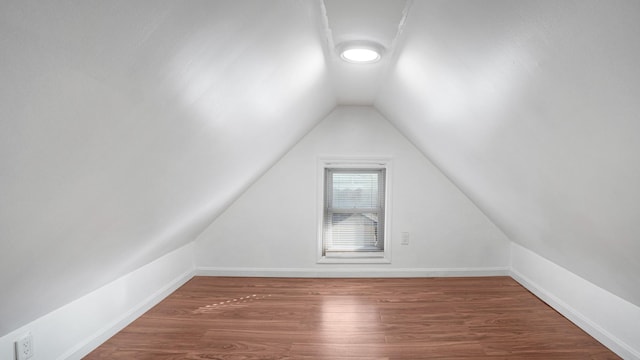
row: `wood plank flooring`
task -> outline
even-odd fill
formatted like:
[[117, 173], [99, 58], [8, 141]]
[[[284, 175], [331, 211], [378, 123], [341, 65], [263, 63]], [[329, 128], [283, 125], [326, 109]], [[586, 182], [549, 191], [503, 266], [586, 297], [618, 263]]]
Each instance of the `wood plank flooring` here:
[[298, 359], [365, 360], [416, 359], [619, 359], [613, 353], [508, 277], [462, 278], [313, 279], [195, 277], [163, 301], [91, 353], [85, 359], [213, 359], [228, 360], [251, 359]]

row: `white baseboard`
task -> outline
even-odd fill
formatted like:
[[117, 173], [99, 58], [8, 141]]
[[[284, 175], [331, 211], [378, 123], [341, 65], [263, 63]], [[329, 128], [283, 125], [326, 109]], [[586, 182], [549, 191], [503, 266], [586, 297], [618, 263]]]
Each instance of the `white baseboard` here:
[[563, 268], [518, 245], [512, 244], [512, 260], [511, 277], [539, 298], [625, 360], [640, 360], [640, 308], [583, 279]]
[[354, 277], [358, 278], [373, 277], [457, 277], [480, 276], [509, 276], [509, 267], [467, 268], [392, 268], [388, 269], [372, 268], [355, 268], [351, 269], [339, 268], [241, 268], [203, 267], [198, 267], [196, 273], [200, 276], [275, 277], [309, 278], [344, 277]]
[[156, 305], [176, 290], [183, 285], [195, 275], [195, 271], [191, 270], [182, 274], [173, 280], [168, 284], [136, 305], [113, 321], [94, 333], [62, 355], [57, 359], [61, 360], [80, 359], [85, 356], [105, 342], [111, 337], [123, 329], [154, 306]]
[[640, 360], [640, 308], [606, 291], [530, 251], [513, 243], [511, 256], [512, 262], [510, 267], [459, 268], [367, 268], [363, 267], [265, 268], [194, 267], [191, 244], [183, 247], [55, 311], [0, 338], [0, 358], [12, 358], [12, 343], [27, 331], [34, 334], [36, 358], [66, 360], [80, 359], [162, 300], [194, 276], [293, 277], [305, 278], [350, 277], [455, 277], [484, 276], [510, 276], [571, 321], [623, 358], [631, 360]]
[[635, 359], [640, 360], [640, 353], [618, 338], [561, 300], [535, 283], [531, 281], [517, 271], [513, 270], [511, 276], [519, 283], [539, 298], [583, 330], [620, 356], [624, 359]]
[[31, 333], [34, 341], [34, 359], [51, 360], [77, 360], [86, 355], [186, 282], [196, 273], [193, 255], [193, 245], [188, 244], [134, 271], [23, 326], [0, 338], [0, 359], [14, 359], [14, 342], [26, 333]]
[[[199, 267], [195, 270], [197, 276], [260, 277], [325, 278], [344, 277], [360, 278], [373, 277], [455, 277], [484, 276], [510, 276], [534, 294], [582, 329], [620, 356], [625, 359], [640, 360], [640, 353], [634, 337], [633, 330], [640, 322], [640, 309], [625, 301], [584, 280], [584, 284], [574, 279], [575, 275], [550, 262], [536, 265], [543, 266], [546, 271], [553, 273], [547, 277], [558, 280], [562, 278], [571, 282], [571, 286], [565, 285], [566, 289], [578, 287], [591, 294], [597, 291], [600, 295], [599, 299], [605, 299], [610, 302], [594, 306], [608, 307], [613, 306], [621, 311], [623, 315], [618, 315], [616, 319], [608, 319], [605, 327], [588, 315], [594, 315], [581, 312], [552, 292], [539, 284], [514, 267], [469, 268], [414, 268], [406, 269], [402, 268], [390, 269], [366, 268], [255, 268]], [[530, 257], [526, 261], [539, 261], [538, 255], [532, 253], [528, 254], [526, 249], [521, 248], [520, 253], [516, 254], [516, 262], [524, 256]], [[630, 331], [632, 340], [628, 340]]]

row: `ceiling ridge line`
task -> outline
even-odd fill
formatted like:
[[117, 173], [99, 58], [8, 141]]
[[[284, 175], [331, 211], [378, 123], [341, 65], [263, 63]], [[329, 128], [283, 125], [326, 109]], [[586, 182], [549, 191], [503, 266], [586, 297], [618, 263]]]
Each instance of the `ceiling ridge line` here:
[[329, 61], [332, 52], [335, 47], [333, 40], [333, 33], [329, 25], [329, 22], [326, 5], [324, 0], [320, 0], [320, 12], [321, 22], [323, 27], [323, 31], [325, 38], [325, 43], [327, 46], [327, 51], [325, 55], [326, 60]]

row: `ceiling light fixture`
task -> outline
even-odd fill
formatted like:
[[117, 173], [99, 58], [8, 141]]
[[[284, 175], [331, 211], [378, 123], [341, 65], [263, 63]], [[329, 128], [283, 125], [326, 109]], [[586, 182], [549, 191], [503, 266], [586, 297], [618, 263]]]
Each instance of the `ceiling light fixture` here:
[[360, 41], [358, 42], [350, 42], [342, 44], [338, 47], [341, 59], [351, 63], [363, 64], [374, 63], [381, 59], [383, 47], [377, 43]]

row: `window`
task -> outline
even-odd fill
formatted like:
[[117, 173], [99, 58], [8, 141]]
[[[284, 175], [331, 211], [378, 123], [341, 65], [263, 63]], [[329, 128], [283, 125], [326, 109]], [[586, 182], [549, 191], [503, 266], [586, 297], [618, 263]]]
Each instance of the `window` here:
[[386, 245], [387, 221], [387, 193], [388, 181], [387, 168], [389, 164], [385, 162], [324, 162], [322, 168], [322, 214], [319, 244], [319, 262], [389, 262], [389, 252]]

